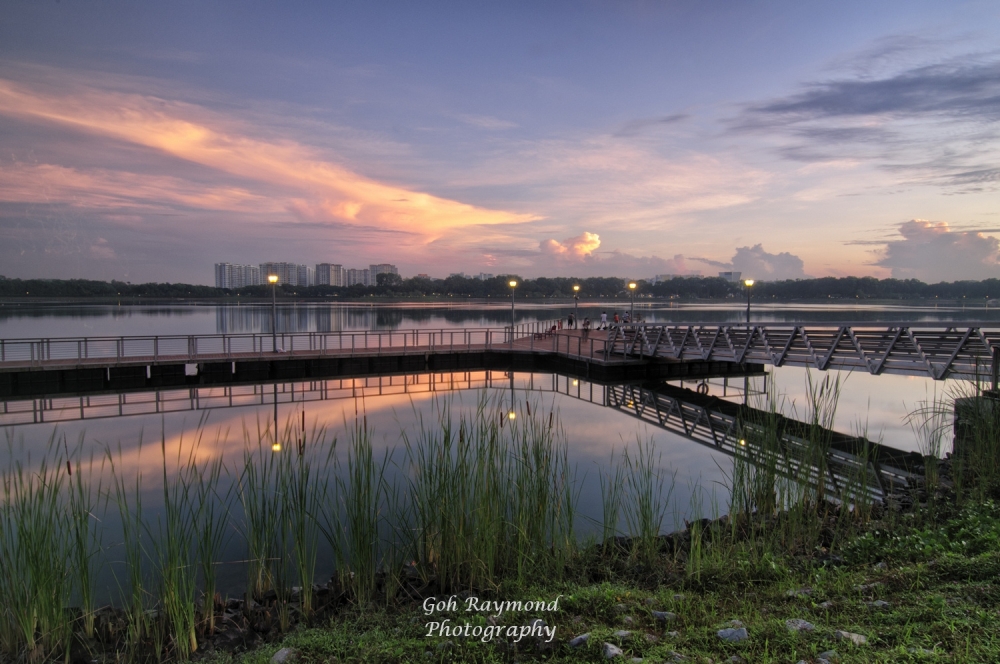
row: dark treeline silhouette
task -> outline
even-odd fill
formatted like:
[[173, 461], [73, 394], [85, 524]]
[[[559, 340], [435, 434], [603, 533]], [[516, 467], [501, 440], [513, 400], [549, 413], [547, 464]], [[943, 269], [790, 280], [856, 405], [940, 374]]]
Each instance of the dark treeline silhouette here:
[[[378, 285], [341, 287], [277, 285], [276, 293], [279, 298], [346, 298], [385, 297], [408, 298], [435, 297], [510, 298], [509, 280], [517, 280], [516, 294], [517, 298], [571, 298], [574, 294], [573, 286], [578, 284], [580, 298], [628, 298], [628, 280], [610, 277], [588, 278], [541, 278], [525, 280], [515, 275], [503, 275], [487, 280], [454, 276], [446, 279], [400, 278], [396, 275], [378, 275]], [[1000, 280], [963, 281], [928, 284], [917, 280], [879, 279], [868, 277], [827, 278], [756, 282], [752, 290], [753, 299], [800, 300], [846, 299], [878, 299], [882, 300], [1000, 298]], [[9, 298], [195, 298], [233, 299], [238, 297], [253, 298], [271, 298], [271, 285], [251, 286], [238, 289], [222, 289], [200, 285], [157, 283], [136, 284], [114, 281], [32, 279], [28, 280], [0, 278], [0, 297]], [[681, 299], [720, 299], [745, 297], [746, 291], [742, 282], [732, 282], [716, 277], [678, 277], [656, 283], [637, 280], [636, 296]]]

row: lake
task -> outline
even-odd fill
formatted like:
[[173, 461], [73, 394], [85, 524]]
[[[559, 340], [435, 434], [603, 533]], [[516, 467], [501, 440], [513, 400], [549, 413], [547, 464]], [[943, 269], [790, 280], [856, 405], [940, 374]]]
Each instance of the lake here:
[[[730, 456], [608, 406], [607, 387], [564, 376], [493, 371], [468, 372], [300, 382], [199, 390], [196, 400], [186, 388], [148, 397], [167, 413], [153, 414], [141, 395], [129, 395], [133, 405], [121, 411], [116, 396], [92, 397], [83, 421], [76, 417], [79, 399], [65, 399], [63, 422], [4, 426], [9, 450], [4, 465], [19, 460], [35, 465], [54, 440], [75, 457], [94, 460], [97, 474], [111, 449], [120, 479], [141, 487], [144, 508], [153, 522], [162, 508], [162, 463], [189, 454], [198, 438], [197, 459], [221, 459], [230, 470], [222, 482], [234, 482], [249, 439], [256, 446], [259, 430], [277, 427], [305, 434], [310, 441], [322, 430], [327, 446], [335, 436], [342, 447], [359, 418], [372, 430], [375, 455], [387, 455], [389, 479], [408, 472], [401, 457], [406, 437], [412, 440], [447, 405], [454, 419], [472, 417], [485, 398], [505, 411], [528, 412], [554, 422], [558, 439], [566, 444], [579, 487], [577, 533], [584, 536], [598, 532], [602, 506], [599, 476], [627, 450], [634, 454], [638, 443], [651, 443], [671, 501], [662, 528], [667, 532], [696, 517], [725, 513], [728, 502], [728, 485], [733, 463]], [[957, 383], [918, 377], [837, 372], [824, 373], [792, 367], [768, 368], [764, 377], [708, 381], [709, 394], [735, 401], [762, 405], [767, 394], [775, 395], [783, 413], [801, 419], [807, 417], [808, 383], [829, 380], [841, 388], [834, 429], [843, 433], [866, 435], [869, 439], [905, 451], [922, 451], [907, 416], [926, 402], [944, 397]], [[157, 335], [271, 332], [272, 312], [270, 305], [169, 305], [137, 306], [6, 304], [0, 308], [0, 338]], [[510, 301], [494, 303], [348, 304], [282, 303], [275, 315], [277, 332], [503, 327], [511, 322]], [[754, 322], [831, 321], [999, 321], [998, 310], [847, 304], [813, 305], [753, 305], [751, 313]], [[634, 311], [648, 322], [743, 322], [745, 302], [700, 305], [636, 302]], [[515, 303], [514, 318], [519, 323], [564, 318], [575, 309], [572, 304]], [[103, 542], [111, 571], [120, 561], [120, 530], [112, 510], [105, 510]], [[628, 310], [628, 301], [580, 302], [579, 319]], [[234, 524], [222, 559], [243, 561], [245, 548], [236, 524], [242, 517], [234, 506]], [[222, 567], [223, 588], [236, 592], [245, 573], [239, 562]], [[332, 572], [329, 550], [320, 556], [319, 575]], [[326, 450], [310, 450], [318, 459]]]

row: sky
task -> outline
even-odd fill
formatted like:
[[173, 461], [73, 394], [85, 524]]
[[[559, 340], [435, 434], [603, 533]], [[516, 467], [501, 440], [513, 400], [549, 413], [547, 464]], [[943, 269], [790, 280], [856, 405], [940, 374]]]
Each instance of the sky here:
[[0, 11], [0, 275], [23, 278], [74, 278], [213, 283], [213, 263], [395, 263], [402, 275], [463, 273], [648, 278], [658, 274], [713, 274], [734, 268], [757, 280], [862, 275], [941, 281], [1000, 277], [1000, 4], [989, 0], [804, 3], [800, 1], [526, 2], [107, 2], [7, 0]]

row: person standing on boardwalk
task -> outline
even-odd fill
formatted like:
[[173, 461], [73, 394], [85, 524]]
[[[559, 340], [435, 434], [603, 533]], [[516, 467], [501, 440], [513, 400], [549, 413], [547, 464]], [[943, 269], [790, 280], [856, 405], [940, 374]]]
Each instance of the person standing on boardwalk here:
[[600, 329], [606, 329], [607, 327], [608, 320], [607, 315], [605, 311], [602, 311], [600, 323], [601, 326]]
[[613, 324], [618, 325], [620, 321], [619, 316], [616, 311], [613, 314]]

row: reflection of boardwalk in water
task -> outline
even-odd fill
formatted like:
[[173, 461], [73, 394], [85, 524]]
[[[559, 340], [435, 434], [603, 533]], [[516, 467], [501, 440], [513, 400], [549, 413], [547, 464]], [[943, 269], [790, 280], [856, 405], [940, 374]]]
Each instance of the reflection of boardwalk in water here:
[[[266, 384], [151, 390], [84, 396], [72, 396], [0, 401], [0, 426], [63, 422], [194, 411], [340, 400], [428, 394], [510, 387], [510, 374], [504, 371], [469, 371], [286, 382]], [[559, 393], [600, 405], [606, 403], [605, 386], [557, 374], [528, 374], [528, 385], [517, 387], [518, 394], [527, 389], [534, 392]]]
[[824, 469], [812, 461], [808, 440], [813, 434], [810, 425], [790, 418], [666, 384], [608, 386], [607, 405], [677, 434], [732, 456], [740, 456], [755, 464], [763, 457], [762, 451], [756, 448], [763, 436], [763, 427], [773, 427], [782, 452], [774, 460], [781, 475], [815, 485], [822, 480], [829, 495], [841, 495], [843, 490], [850, 492], [858, 485], [863, 486], [873, 498], [883, 499], [886, 494], [903, 489], [921, 473], [923, 462], [919, 454], [899, 451], [861, 438], [823, 429], [816, 431], [829, 445]]
[[[419, 395], [491, 388], [511, 389], [510, 372], [486, 370], [285, 382], [262, 384], [165, 389], [101, 395], [12, 400], [0, 403], [0, 425], [8, 426], [39, 423], [51, 423], [167, 413], [398, 396]], [[518, 381], [517, 395], [528, 391], [560, 394], [632, 415], [660, 428], [732, 456], [742, 456], [753, 462], [759, 459], [753, 448], [763, 422], [768, 422], [778, 431], [784, 452], [777, 469], [786, 476], [804, 478], [817, 483], [817, 469], [809, 465], [805, 442], [810, 433], [808, 424], [664, 383], [605, 385], [567, 375], [533, 373]], [[821, 432], [830, 443], [824, 480], [831, 495], [837, 495], [846, 483], [860, 481], [872, 496], [880, 499], [889, 492], [903, 488], [919, 473], [922, 459], [914, 453], [907, 453], [832, 431]]]

